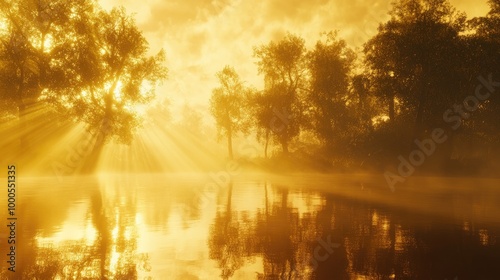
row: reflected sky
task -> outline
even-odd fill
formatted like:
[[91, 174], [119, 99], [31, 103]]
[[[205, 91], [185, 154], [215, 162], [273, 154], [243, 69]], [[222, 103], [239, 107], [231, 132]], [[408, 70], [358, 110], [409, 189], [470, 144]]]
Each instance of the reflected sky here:
[[[205, 189], [203, 180], [191, 180], [166, 176], [101, 176], [70, 179], [55, 184], [47, 179], [24, 179], [18, 217], [18, 265], [16, 275], [26, 279], [196, 279], [455, 279], [494, 279], [499, 272], [500, 254], [498, 239], [500, 235], [500, 193], [493, 188], [499, 184], [494, 180], [454, 181], [450, 179], [436, 180], [432, 188], [424, 185], [428, 178], [417, 179], [405, 189], [392, 194], [387, 188], [378, 188], [376, 180], [367, 178], [363, 181], [331, 176], [313, 180], [304, 175], [301, 179], [265, 178], [238, 180], [218, 189]], [[2, 279], [10, 275], [4, 270], [0, 275]], [[345, 195], [343, 188], [349, 189], [350, 197]], [[475, 191], [480, 184], [483, 191]], [[415, 208], [416, 203], [426, 207]]]

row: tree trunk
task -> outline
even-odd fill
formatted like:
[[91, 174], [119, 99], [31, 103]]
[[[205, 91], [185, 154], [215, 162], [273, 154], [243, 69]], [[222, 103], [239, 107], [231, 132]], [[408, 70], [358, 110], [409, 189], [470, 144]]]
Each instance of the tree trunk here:
[[84, 161], [80, 173], [87, 174], [91, 174], [95, 172], [103, 149], [106, 142], [110, 134], [110, 129], [112, 125], [113, 115], [113, 109], [112, 111], [113, 101], [112, 92], [115, 86], [114, 84], [109, 93], [105, 97], [105, 111], [101, 125], [98, 129], [95, 136], [95, 142], [93, 143], [92, 150]]
[[105, 145], [106, 141], [108, 137], [110, 127], [111, 113], [106, 113], [103, 122], [101, 126], [94, 137], [95, 141], [92, 145], [92, 150], [84, 160], [80, 173], [85, 174], [91, 174], [95, 172], [103, 149]]
[[288, 146], [288, 142], [286, 141], [282, 141], [281, 145], [282, 144], [283, 153], [284, 155], [288, 155], [289, 153]]
[[265, 159], [267, 159], [268, 158], [267, 153], [268, 149], [269, 137], [269, 129], [266, 130], [265, 149]]
[[230, 131], [228, 133], [228, 138], [227, 136], [228, 142], [228, 151], [229, 157], [232, 161], [233, 157], [232, 144], [232, 135]]
[[108, 251], [110, 246], [111, 238], [107, 219], [103, 203], [102, 193], [97, 189], [91, 196], [91, 202], [92, 218], [94, 226], [97, 231], [98, 237], [93, 245], [97, 248], [99, 259], [100, 259], [99, 268], [100, 279], [107, 279], [107, 262], [109, 255]]

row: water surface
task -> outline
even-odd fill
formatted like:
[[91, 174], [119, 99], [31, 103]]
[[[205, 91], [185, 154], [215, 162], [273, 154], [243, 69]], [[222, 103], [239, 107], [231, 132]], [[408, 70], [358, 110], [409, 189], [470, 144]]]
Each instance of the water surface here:
[[[381, 177], [354, 175], [333, 176], [319, 175], [271, 176], [260, 175], [234, 178], [232, 183], [221, 180], [218, 186], [211, 176], [124, 175], [69, 178], [60, 181], [50, 178], [21, 178], [18, 186], [17, 233], [18, 242], [16, 272], [11, 274], [2, 264], [1, 278], [24, 279], [500, 279], [500, 181], [492, 179], [438, 178], [414, 178], [391, 192]], [[6, 242], [3, 235], [1, 251], [4, 257]], [[6, 221], [5, 211], [1, 211], [1, 220]]]

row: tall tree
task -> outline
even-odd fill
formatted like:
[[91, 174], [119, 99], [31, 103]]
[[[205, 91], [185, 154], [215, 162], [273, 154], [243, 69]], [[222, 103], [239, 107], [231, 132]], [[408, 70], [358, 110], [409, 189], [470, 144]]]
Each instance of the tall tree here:
[[243, 107], [245, 103], [246, 89], [235, 70], [229, 66], [225, 66], [221, 71], [216, 74], [220, 84], [220, 86], [214, 89], [210, 101], [210, 111], [216, 122], [218, 130], [220, 136], [224, 135], [227, 139], [228, 151], [229, 158], [233, 159], [232, 139], [238, 132], [247, 132], [249, 127], [248, 119]]
[[273, 116], [267, 121], [267, 127], [276, 141], [281, 144], [282, 148], [284, 154], [288, 154], [290, 141], [299, 134], [301, 125], [303, 124], [304, 92], [306, 78], [307, 64], [305, 43], [303, 39], [295, 35], [287, 34], [283, 39], [277, 42], [273, 41], [266, 45], [262, 45], [254, 48], [254, 55], [258, 60], [257, 62], [259, 74], [264, 74], [265, 88], [263, 94], [267, 96], [268, 105], [272, 108]]
[[318, 41], [314, 49], [309, 53], [310, 89], [308, 96], [313, 109], [313, 126], [316, 133], [325, 146], [330, 151], [334, 148], [334, 144], [345, 140], [347, 129], [352, 120], [353, 114], [348, 107], [351, 98], [349, 90], [349, 77], [355, 55], [347, 46], [344, 40], [338, 39], [336, 33], [331, 32], [326, 35], [326, 41]]
[[[447, 0], [399, 0], [394, 3], [389, 21], [380, 25], [378, 34], [365, 45], [364, 50], [368, 67], [379, 96], [389, 102], [389, 116], [392, 121], [397, 113], [413, 118], [414, 135], [420, 135], [430, 126], [434, 126], [442, 120], [442, 113], [452, 100], [456, 100], [460, 87], [461, 54], [463, 56], [463, 46], [459, 36], [465, 26], [465, 15], [456, 11]], [[397, 103], [401, 105], [398, 109], [395, 108]]]
[[[46, 94], [44, 98], [70, 113], [76, 120], [86, 123], [89, 131], [95, 136], [92, 151], [84, 168], [87, 172], [92, 170], [105, 143], [114, 137], [125, 143], [130, 143], [134, 130], [140, 125], [134, 106], [148, 102], [154, 97], [154, 92], [157, 84], [166, 77], [166, 68], [162, 65], [165, 56], [163, 50], [154, 56], [148, 56], [148, 44], [142, 33], [137, 27], [133, 18], [127, 14], [123, 8], [115, 8], [108, 12], [97, 8], [94, 12], [78, 18], [75, 22], [71, 38], [76, 47], [64, 56], [70, 60], [61, 60], [69, 65], [70, 78], [80, 91], [72, 92], [69, 86], [60, 91]], [[75, 42], [84, 42], [79, 44]]]
[[[469, 84], [468, 91], [469, 95], [475, 92], [478, 82], [477, 77], [481, 74], [486, 81], [490, 79], [495, 82], [500, 79], [500, 72], [498, 66], [500, 63], [500, 0], [489, 0], [490, 11], [484, 16], [476, 18], [469, 21], [470, 31], [466, 38], [468, 50], [468, 54], [466, 63], [468, 67], [464, 69], [466, 73], [466, 77], [473, 82]], [[500, 151], [497, 144], [500, 138], [500, 96], [495, 93], [489, 92], [491, 89], [482, 84], [481, 94], [486, 94], [486, 100], [482, 100], [474, 113], [474, 117], [464, 120], [462, 128], [472, 143], [481, 143], [482, 155], [483, 160], [487, 158], [496, 160]]]
[[0, 83], [2, 87], [0, 94], [3, 100], [16, 105], [18, 109], [21, 126], [27, 128], [26, 115], [29, 107], [41, 102], [52, 104], [67, 118], [72, 118], [86, 124], [89, 131], [95, 136], [91, 155], [88, 162], [91, 167], [104, 144], [114, 136], [125, 142], [130, 142], [134, 130], [139, 124], [134, 105], [146, 102], [152, 98], [156, 84], [166, 76], [166, 70], [162, 64], [165, 55], [162, 50], [155, 56], [148, 56], [148, 43], [137, 27], [133, 18], [126, 14], [124, 9], [115, 8], [109, 12], [101, 9], [95, 1], [59, 0], [36, 1], [32, 0], [1, 1], [0, 22], [7, 26], [7, 32], [1, 33], [2, 45], [0, 52]]
[[365, 72], [360, 74], [353, 74], [351, 78], [351, 90], [353, 95], [354, 103], [356, 104], [353, 104], [356, 110], [356, 114], [361, 126], [361, 129], [365, 131], [365, 132], [369, 132], [373, 130], [373, 123], [372, 118], [377, 117], [381, 115], [383, 111], [380, 107], [381, 107], [377, 99], [373, 96], [371, 88], [372, 88], [371, 83], [369, 77]]

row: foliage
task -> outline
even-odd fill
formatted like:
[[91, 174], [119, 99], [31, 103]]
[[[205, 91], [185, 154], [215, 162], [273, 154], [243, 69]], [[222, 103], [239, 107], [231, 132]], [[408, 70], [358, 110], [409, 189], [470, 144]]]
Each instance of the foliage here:
[[354, 52], [347, 47], [345, 41], [337, 39], [337, 33], [328, 33], [325, 41], [318, 41], [315, 47], [308, 55], [308, 66], [310, 74], [310, 90], [308, 96], [309, 103], [312, 107], [312, 115], [313, 129], [328, 149], [335, 149], [335, 143], [340, 144], [346, 140], [349, 127], [353, 127], [355, 118], [352, 106], [348, 105], [353, 98], [349, 90], [350, 74], [353, 63], [355, 57]]
[[[307, 64], [305, 43], [302, 38], [288, 33], [287, 36], [278, 42], [274, 42], [254, 48], [254, 55], [258, 60], [257, 62], [259, 74], [264, 74], [265, 88], [262, 94], [264, 95], [256, 105], [261, 107], [257, 109], [259, 120], [257, 123], [260, 127], [272, 135], [276, 141], [281, 144], [285, 154], [288, 153], [288, 145], [291, 140], [299, 134], [301, 125], [303, 124], [305, 106], [303, 97], [306, 78]], [[269, 118], [266, 122], [264, 118]]]
[[[88, 19], [83, 18], [75, 23], [77, 26], [73, 40], [86, 42], [71, 51], [76, 57], [72, 58], [70, 70], [77, 86], [81, 90], [73, 93], [62, 91], [63, 96], [46, 94], [45, 98], [66, 108], [79, 120], [88, 124], [91, 131], [102, 130], [103, 124], [108, 127], [105, 137], [117, 136], [121, 140], [127, 143], [131, 141], [133, 130], [139, 125], [134, 106], [138, 104], [143, 104], [151, 100], [154, 95], [154, 90], [157, 83], [166, 77], [166, 69], [161, 65], [166, 56], [162, 50], [156, 56], [147, 56], [148, 46], [147, 42], [131, 17], [126, 14], [124, 9], [115, 8], [109, 12], [101, 10], [89, 15]], [[60, 99], [66, 101], [61, 104]]]
[[[439, 113], [444, 111], [451, 101], [460, 100], [456, 97], [461, 91], [460, 84], [461, 78], [461, 57], [464, 52], [464, 46], [458, 34], [464, 29], [465, 16], [455, 11], [447, 1], [436, 0], [408, 1], [404, 0], [395, 3], [389, 21], [380, 25], [378, 34], [373, 37], [365, 46], [366, 61], [375, 89], [375, 93], [383, 99], [390, 103], [388, 115], [392, 121], [398, 115], [407, 114], [412, 115], [415, 120], [414, 128], [417, 134], [423, 132], [426, 128], [438, 124], [441, 117]], [[401, 105], [396, 108], [396, 102]]]
[[216, 122], [218, 130], [219, 136], [225, 135], [228, 140], [228, 147], [229, 157], [233, 158], [232, 149], [232, 138], [236, 133], [243, 132], [247, 132], [249, 127], [248, 119], [246, 113], [243, 109], [246, 93], [249, 89], [245, 88], [234, 68], [226, 66], [216, 75], [219, 81], [220, 86], [214, 89], [210, 101], [210, 111]]
[[[162, 66], [165, 56], [162, 50], [153, 57], [147, 56], [148, 44], [132, 18], [123, 9], [115, 8], [109, 12], [102, 10], [95, 1], [60, 0], [42, 1], [23, 0], [2, 2], [0, 20], [6, 21], [7, 31], [0, 34], [2, 45], [0, 52], [0, 82], [1, 86], [0, 95], [3, 102], [9, 102], [17, 106], [21, 120], [27, 107], [42, 101], [55, 106], [59, 112], [87, 124], [89, 130], [94, 133], [100, 132], [106, 141], [114, 136], [125, 142], [130, 142], [133, 131], [139, 123], [134, 111], [134, 106], [148, 102], [153, 96], [155, 85], [166, 76], [166, 69]], [[103, 123], [107, 127], [103, 131]]]

